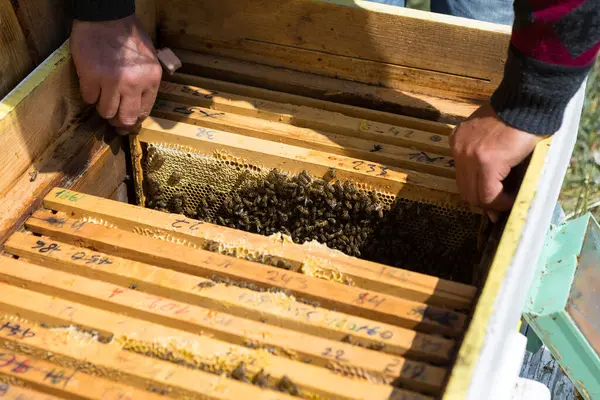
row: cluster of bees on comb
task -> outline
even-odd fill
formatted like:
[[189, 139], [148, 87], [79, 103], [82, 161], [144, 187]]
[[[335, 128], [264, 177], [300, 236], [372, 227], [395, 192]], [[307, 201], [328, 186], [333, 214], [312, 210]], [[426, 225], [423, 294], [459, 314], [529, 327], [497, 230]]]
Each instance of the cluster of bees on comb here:
[[[290, 236], [295, 243], [302, 243], [314, 240], [350, 255], [359, 257], [369, 237], [373, 235], [375, 226], [384, 216], [385, 207], [379, 200], [377, 194], [360, 192], [351, 182], [328, 181], [314, 178], [304, 171], [296, 175], [288, 175], [274, 169], [269, 172], [265, 179], [249, 180], [243, 184], [241, 188], [226, 198], [218, 214], [212, 221], [221, 225], [256, 233], [267, 235], [282, 233]], [[204, 213], [198, 212], [200, 217], [205, 216], [214, 205], [207, 201], [204, 204]], [[328, 175], [335, 176], [332, 169]]]
[[[467, 282], [471, 279], [471, 261], [475, 259], [476, 237], [469, 237], [458, 246], [441, 245], [453, 225], [467, 224], [464, 231], [473, 231], [477, 221], [460, 215], [440, 215], [435, 211], [436, 206], [410, 201], [396, 201], [390, 206], [381, 200], [376, 193], [362, 190], [349, 181], [342, 182], [336, 179], [335, 169], [330, 169], [324, 178], [313, 177], [305, 171], [298, 174], [287, 174], [273, 168], [266, 176], [243, 176], [239, 188], [226, 195], [209, 192], [196, 201], [197, 206], [192, 208], [185, 192], [176, 190], [167, 200], [162, 195], [162, 189], [152, 174], [164, 164], [164, 158], [156, 154], [147, 170], [148, 207], [167, 212], [176, 213], [224, 226], [259, 234], [268, 235], [280, 233], [290, 236], [294, 242], [300, 244], [314, 240], [349, 255], [380, 263], [409, 269], [443, 278]], [[166, 183], [171, 187], [176, 186], [180, 178], [177, 172], [173, 172]]]

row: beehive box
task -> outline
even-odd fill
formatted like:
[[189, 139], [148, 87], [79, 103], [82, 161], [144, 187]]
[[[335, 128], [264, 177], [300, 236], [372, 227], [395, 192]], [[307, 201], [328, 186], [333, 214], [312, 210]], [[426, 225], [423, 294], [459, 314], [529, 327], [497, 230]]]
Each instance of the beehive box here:
[[[572, 100], [559, 135], [538, 145], [526, 170], [515, 207], [503, 222], [492, 227], [480, 212], [460, 202], [447, 138], [454, 124], [475, 110], [500, 82], [509, 35], [506, 27], [388, 7], [360, 1], [223, 1], [212, 3], [138, 1], [138, 11], [158, 46], [171, 46], [185, 64], [179, 73], [164, 77], [156, 107], [139, 134], [126, 143], [81, 102], [67, 42], [2, 101], [0, 111], [1, 177], [0, 241], [5, 255], [0, 263], [2, 324], [0, 377], [11, 396], [94, 398], [301, 398], [370, 399], [489, 398], [510, 389], [515, 360], [503, 360], [518, 319], [560, 185], [554, 175], [563, 176], [576, 132], [581, 93]], [[490, 385], [490, 373], [500, 378]]]

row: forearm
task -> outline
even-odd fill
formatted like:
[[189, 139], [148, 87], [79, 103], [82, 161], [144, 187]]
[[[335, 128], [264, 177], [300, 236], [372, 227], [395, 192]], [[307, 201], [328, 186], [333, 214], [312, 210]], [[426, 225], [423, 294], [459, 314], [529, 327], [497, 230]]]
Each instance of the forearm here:
[[600, 10], [597, 0], [555, 0], [551, 1], [515, 0], [515, 22], [511, 38], [511, 43], [503, 81], [492, 97], [492, 105], [500, 118], [513, 127], [535, 134], [553, 134], [561, 125], [566, 105], [582, 84], [590, 70], [600, 47]]
[[75, 19], [83, 21], [109, 21], [124, 18], [135, 13], [135, 0], [70, 0], [70, 6], [71, 16]]

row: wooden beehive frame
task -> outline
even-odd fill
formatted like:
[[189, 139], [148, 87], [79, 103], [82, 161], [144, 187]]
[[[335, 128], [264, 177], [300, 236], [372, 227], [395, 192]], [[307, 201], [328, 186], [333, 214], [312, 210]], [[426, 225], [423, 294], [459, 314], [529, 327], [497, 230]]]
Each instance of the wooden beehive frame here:
[[[152, 35], [163, 46], [171, 46], [184, 62], [183, 72], [170, 76], [161, 91], [161, 101], [254, 118], [256, 124], [275, 120], [305, 130], [351, 137], [357, 121], [369, 120], [377, 126], [390, 126], [438, 135], [442, 140], [422, 149], [425, 153], [449, 157], [443, 145], [454, 124], [472, 112], [493, 90], [501, 78], [509, 30], [493, 25], [391, 8], [358, 0], [351, 9], [345, 0], [328, 1], [325, 6], [301, 0], [273, 3], [269, 0], [252, 3], [227, 1], [206, 4], [202, 10], [192, 0], [138, 1], [138, 11]], [[66, 44], [52, 56], [0, 105], [0, 143], [6, 152], [0, 163], [3, 210], [0, 214], [0, 244], [4, 242], [40, 204], [51, 188], [62, 186], [105, 198], [124, 196], [125, 158], [114, 143], [104, 143], [97, 138], [109, 130], [101, 120], [89, 116], [77, 93], [77, 79]], [[412, 277], [405, 284], [389, 275], [380, 282], [373, 275], [358, 275], [353, 262], [343, 263], [344, 272], [366, 288], [391, 296], [398, 290], [402, 298], [424, 303], [456, 301], [466, 306], [471, 296], [479, 302], [475, 317], [460, 351], [445, 398], [462, 398], [470, 381], [498, 290], [515, 249], [506, 238], [501, 257], [496, 257], [484, 294], [479, 300], [471, 291], [437, 290], [431, 294], [432, 277]], [[38, 351], [27, 355], [28, 363], [40, 363], [35, 372], [80, 365], [72, 361], [92, 355], [103, 369], [116, 372], [120, 361], [128, 360], [137, 367], [116, 379], [117, 373], [104, 382], [91, 375], [88, 385], [106, 385], [108, 392], [136, 394], [130, 390], [151, 389], [159, 392], [171, 384], [152, 374], [160, 364], [170, 371], [171, 366], [120, 350], [104, 357], [107, 347], [95, 344], [89, 353], [58, 346], [64, 335], [37, 325], [41, 315], [13, 301], [2, 308], [8, 313], [30, 318], [31, 324], [11, 321], [0, 338], [12, 340], [8, 333], [37, 329], [40, 339]], [[533, 198], [548, 145], [546, 141], [536, 150], [528, 176], [531, 181], [521, 192], [521, 200], [509, 221], [510, 231], [517, 238], [524, 227], [521, 219]], [[30, 374], [12, 379], [32, 387], [22, 392], [42, 398], [81, 395], [72, 386], [56, 389], [50, 379]], [[180, 370], [170, 393], [191, 393], [222, 386], [212, 375], [186, 375]], [[78, 297], [76, 301], [56, 298], [5, 284], [6, 301], [26, 295], [42, 304], [57, 304], [87, 310]], [[170, 228], [151, 215], [145, 223], [153, 233], [200, 245], [208, 238]], [[248, 385], [226, 381], [233, 393], [284, 398], [280, 393], [268, 391], [248, 392]], [[196, 90], [221, 92], [211, 104], [191, 102]], [[419, 163], [393, 154], [382, 165], [397, 162], [398, 167], [409, 171]], [[362, 132], [362, 138], [377, 139], [390, 146], [407, 147], [410, 143], [392, 141], [376, 132]], [[419, 173], [452, 180], [451, 172], [430, 164]], [[82, 218], [88, 211], [100, 219], [104, 211], [83, 209], [59, 210], [74, 218]], [[410, 361], [415, 355], [405, 352], [408, 342], [389, 347], [391, 353]], [[41, 309], [45, 320], [69, 325], [66, 315], [51, 315], [48, 307]], [[240, 129], [247, 119], [226, 119], [218, 130]], [[66, 356], [44, 361], [50, 341]], [[112, 224], [127, 232], [132, 228], [121, 214], [115, 213]], [[120, 278], [97, 272], [104, 278], [92, 278], [124, 286], [129, 276]], [[195, 88], [192, 92], [179, 93], [166, 90], [172, 83]], [[190, 125], [195, 124], [196, 113], [176, 115]], [[317, 329], [335, 337], [339, 332], [303, 325], [301, 332]], [[232, 10], [242, 9], [252, 23], [241, 22]], [[431, 40], [429, 32], [443, 32], [441, 44]], [[263, 100], [260, 108], [244, 103], [248, 98]], [[363, 331], [354, 338], [368, 344], [368, 333]], [[455, 189], [449, 197], [438, 195], [441, 202], [456, 199]], [[335, 113], [345, 115], [334, 124], [328, 123]], [[9, 384], [6, 389], [16, 395], [22, 390]], [[12, 366], [21, 363], [24, 353], [18, 353]], [[293, 250], [288, 248], [285, 255], [296, 261]], [[437, 362], [420, 353], [417, 357], [428, 362]], [[336, 153], [331, 147], [320, 147], [319, 151]], [[125, 386], [114, 386], [116, 380], [122, 379]], [[8, 348], [17, 342], [2, 342]], [[228, 292], [247, 289], [230, 287]], [[425, 187], [429, 195], [437, 189]], [[308, 109], [325, 111], [316, 115]], [[173, 119], [175, 114], [158, 116]], [[5, 378], [12, 369], [1, 372]], [[155, 383], [146, 387], [146, 379]], [[332, 254], [318, 254], [325, 259]], [[197, 386], [188, 383], [195, 378]]]
[[[465, 315], [432, 305], [447, 298], [452, 305], [464, 308], [470, 305], [468, 300], [453, 301], [473, 293], [473, 288], [444, 281], [436, 282], [445, 291], [438, 298], [432, 288], [433, 278], [408, 273], [404, 278], [406, 287], [415, 286], [417, 290], [397, 291], [395, 295], [374, 291], [371, 286], [379, 280], [384, 285], [385, 277], [357, 282], [353, 286], [204, 251], [194, 246], [146, 236], [144, 226], [157, 227], [170, 220], [170, 231], [175, 234], [173, 216], [121, 204], [116, 202], [62, 189], [56, 189], [46, 196], [44, 205], [59, 212], [37, 211], [26, 223], [27, 229], [40, 236], [16, 232], [5, 244], [5, 251], [20, 257], [24, 262], [4, 258], [0, 263], [0, 276], [4, 282], [25, 287], [20, 294], [0, 299], [0, 310], [43, 324], [46, 328], [20, 323], [19, 328], [52, 335], [47, 326], [73, 325], [125, 349], [158, 355], [171, 354], [171, 360], [184, 362], [213, 371], [220, 366], [230, 373], [244, 360], [248, 374], [256, 375], [262, 369], [271, 376], [271, 387], [287, 375], [302, 392], [335, 398], [389, 398], [391, 383], [427, 394], [438, 394], [457, 342], [428, 334], [431, 330], [455, 336], [464, 330]], [[154, 376], [155, 384], [170, 393], [205, 393], [203, 389], [166, 383]], [[299, 245], [285, 247], [263, 246], [263, 251], [277, 250], [282, 258], [295, 259]], [[239, 233], [227, 228], [209, 225], [204, 234], [235, 238]], [[185, 348], [168, 348], [167, 339], [196, 344], [203, 350], [194, 353]], [[320, 250], [305, 249], [304, 255], [315, 260], [332, 255]], [[43, 295], [59, 295], [64, 307], [49, 305], [50, 300]], [[59, 349], [58, 355], [76, 360], [76, 352]], [[91, 360], [95, 365], [116, 368], [110, 361]], [[112, 316], [106, 312], [126, 311], [131, 318]], [[261, 288], [277, 288], [285, 293], [256, 292]], [[373, 273], [386, 267], [364, 262]], [[353, 258], [339, 254], [336, 265]], [[259, 243], [267, 238], [244, 234]], [[188, 224], [205, 227], [200, 221], [185, 220]], [[224, 360], [212, 360], [219, 354], [231, 354]], [[333, 374], [320, 370], [316, 366], [327, 367]], [[236, 385], [225, 378], [221, 385]], [[415, 293], [423, 302], [411, 300]], [[21, 340], [27, 346], [28, 334]], [[136, 369], [128, 374], [145, 373]], [[192, 244], [194, 235], [186, 235]], [[321, 379], [308, 378], [328, 374]], [[397, 396], [404, 392], [394, 389]], [[199, 330], [204, 335], [192, 335]]]

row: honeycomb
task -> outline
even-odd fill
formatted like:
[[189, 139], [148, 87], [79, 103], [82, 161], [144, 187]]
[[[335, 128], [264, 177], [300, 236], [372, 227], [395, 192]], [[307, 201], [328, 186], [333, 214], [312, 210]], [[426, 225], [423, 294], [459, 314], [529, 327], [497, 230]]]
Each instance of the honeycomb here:
[[192, 149], [162, 144], [147, 144], [142, 162], [144, 173], [144, 187], [147, 207], [264, 235], [283, 234], [300, 244], [314, 240], [352, 256], [380, 263], [466, 283], [472, 281], [472, 269], [479, 256], [477, 249], [481, 216], [470, 212], [421, 201], [409, 200], [386, 193], [371, 190], [359, 182], [340, 181], [335, 178], [335, 170], [330, 170], [329, 177], [316, 178], [304, 171], [296, 175], [249, 163], [225, 153], [199, 154]]

